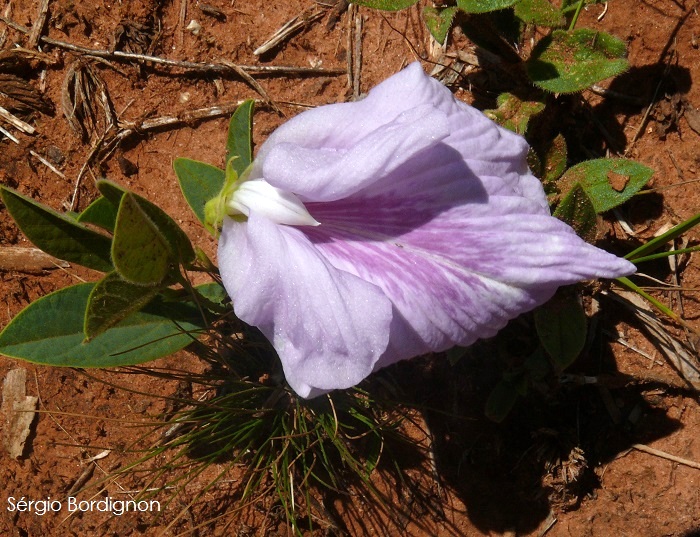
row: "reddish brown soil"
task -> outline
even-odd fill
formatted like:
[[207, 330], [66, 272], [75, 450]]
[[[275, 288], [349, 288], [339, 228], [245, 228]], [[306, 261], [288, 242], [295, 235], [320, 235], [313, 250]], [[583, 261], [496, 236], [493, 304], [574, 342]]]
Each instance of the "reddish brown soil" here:
[[[427, 412], [422, 416], [433, 437], [428, 444], [434, 460], [408, 470], [423, 487], [396, 497], [396, 509], [402, 513], [397, 526], [370, 516], [364, 501], [328, 503], [350, 535], [414, 535], [688, 536], [700, 534], [700, 470], [632, 448], [641, 443], [691, 461], [700, 462], [700, 410], [697, 393], [687, 388], [631, 316], [602, 298], [597, 330], [620, 333], [630, 344], [656, 357], [653, 361], [603, 336], [599, 351], [578, 362], [576, 371], [608, 374], [611, 382], [600, 388], [561, 386], [550, 401], [533, 395], [524, 400], [500, 426], [483, 418], [483, 404], [498, 376], [491, 359], [504, 349], [493, 342], [479, 344], [453, 368], [444, 360], [418, 360], [390, 370], [413, 400], [443, 412]], [[66, 510], [41, 516], [7, 511], [9, 497], [37, 500], [64, 498], [90, 464], [87, 459], [108, 448], [111, 454], [96, 462], [90, 483], [95, 483], [136, 457], [123, 451], [143, 434], [145, 421], [168, 410], [166, 401], [153, 396], [176, 394], [179, 384], [149, 376], [96, 372], [98, 378], [133, 388], [143, 395], [115, 388], [76, 371], [38, 367], [0, 357], [0, 379], [13, 367], [28, 368], [28, 393], [40, 396], [39, 413], [23, 457], [15, 460], [0, 451], [0, 534], [16, 536], [91, 535], [288, 535], [284, 522], [261, 509], [245, 517], [224, 516], [204, 530], [199, 525], [229, 509], [223, 484], [206, 494], [204, 503], [186, 508], [207, 476], [193, 483], [154, 523], [151, 512], [114, 517], [95, 511], [70, 516]], [[621, 211], [637, 236], [629, 238], [618, 224], [607, 224], [626, 249], [653, 236], [658, 229], [690, 217], [700, 209], [698, 178], [700, 138], [680, 112], [684, 103], [700, 108], [700, 19], [697, 3], [687, 0], [614, 0], [606, 7], [594, 5], [584, 12], [578, 25], [611, 32], [627, 42], [632, 70], [604, 85], [636, 102], [586, 93], [572, 101], [572, 126], [590, 150], [628, 156], [654, 168], [653, 193], [635, 198]], [[225, 21], [203, 13], [196, 2], [131, 1], [108, 4], [51, 1], [43, 35], [82, 47], [110, 49], [121, 21], [148, 22], [153, 17], [163, 25], [153, 54], [173, 59], [206, 62], [225, 60], [246, 65], [318, 66], [345, 71], [350, 22], [346, 11], [333, 28], [326, 28], [328, 15], [263, 58], [251, 52], [287, 20], [312, 3], [212, 0], [210, 4], [225, 14]], [[62, 84], [78, 55], [43, 43], [40, 49], [50, 57], [49, 65], [35, 60], [22, 73], [55, 109], [24, 116], [37, 130], [31, 137], [11, 129], [20, 142], [0, 141], [0, 181], [57, 209], [69, 207], [79, 172], [96, 140], [80, 141], [61, 113]], [[170, 164], [177, 155], [222, 165], [227, 117], [132, 135], [103, 163], [92, 162], [77, 191], [75, 210], [82, 210], [95, 196], [93, 177], [109, 177], [159, 204], [180, 223], [196, 244], [212, 255], [215, 246], [185, 204]], [[260, 96], [240, 78], [151, 65], [139, 69], [127, 62], [95, 64], [121, 121], [137, 121]], [[391, 15], [360, 8], [363, 18], [361, 92], [429, 51], [428, 35], [414, 7]], [[263, 103], [255, 114], [254, 136], [257, 144], [286, 119], [311, 106], [347, 100], [352, 94], [345, 74], [304, 76], [274, 75], [256, 78], [282, 111], [282, 116]], [[68, 284], [97, 278], [98, 274], [74, 267], [37, 273], [0, 271], [0, 295], [8, 297], [0, 318], [0, 328], [32, 300]], [[695, 255], [682, 261], [678, 274], [685, 293], [658, 295], [698, 329], [700, 274]], [[466, 101], [493, 104], [492, 77], [477, 73], [456, 95]], [[41, 2], [7, 1], [8, 18], [30, 28]], [[3, 208], [0, 212], [0, 246], [28, 245]], [[106, 481], [113, 498], [144, 485], [134, 475]], [[3, 49], [28, 45], [27, 36], [0, 22]], [[198, 358], [181, 352], [158, 366], [198, 370]], [[195, 18], [203, 27], [197, 36], [177, 22], [181, 3], [187, 6], [186, 24]], [[49, 159], [64, 174], [62, 178], [30, 154], [31, 150]], [[670, 325], [679, 340], [698, 338]], [[322, 523], [318, 534], [343, 534]], [[661, 263], [654, 275], [672, 281]], [[517, 343], [518, 323], [506, 335]], [[465, 38], [457, 37], [458, 46], [470, 50]], [[185, 514], [171, 527], [166, 527], [181, 511]], [[630, 376], [623, 383], [616, 371]], [[697, 230], [688, 238], [697, 243]]]

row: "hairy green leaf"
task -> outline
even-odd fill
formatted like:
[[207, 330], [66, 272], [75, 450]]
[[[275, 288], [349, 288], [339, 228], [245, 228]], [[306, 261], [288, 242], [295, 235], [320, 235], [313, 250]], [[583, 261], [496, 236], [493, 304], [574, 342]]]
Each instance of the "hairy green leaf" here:
[[94, 201], [83, 211], [77, 217], [77, 222], [90, 223], [96, 225], [110, 232], [113, 232], [116, 220], [118, 206], [116, 206], [103, 196], [100, 196]]
[[486, 110], [485, 114], [500, 125], [510, 130], [519, 134], [524, 135], [527, 130], [528, 124], [532, 117], [542, 112], [545, 107], [545, 103], [537, 100], [533, 101], [524, 101], [515, 95], [508, 93], [503, 93], [498, 96], [497, 101], [498, 109]]
[[111, 271], [113, 267], [110, 256], [111, 239], [82, 225], [74, 220], [28, 198], [6, 187], [0, 187], [0, 196], [8, 211], [12, 216], [20, 229], [30, 241], [43, 251], [57, 258], [103, 272]]
[[168, 355], [187, 346], [196, 338], [196, 333], [205, 327], [196, 305], [189, 303], [166, 303], [156, 297], [141, 311], [130, 316], [88, 342], [84, 341], [84, 320], [89, 297], [93, 289], [94, 284], [79, 284], [64, 288], [35, 301], [17, 315], [0, 334], [0, 353], [9, 357], [47, 365], [77, 367], [111, 367], [138, 364]]
[[602, 213], [620, 205], [629, 199], [641, 189], [651, 178], [654, 170], [632, 160], [603, 158], [583, 162], [569, 169], [559, 181], [565, 184], [580, 184], [586, 192], [596, 212]]
[[223, 187], [225, 180], [225, 171], [208, 164], [184, 158], [176, 158], [173, 164], [181, 189], [186, 200], [200, 222], [205, 225], [205, 216], [204, 207], [206, 202], [218, 195]]
[[131, 283], [125, 280], [116, 272], [111, 272], [95, 285], [89, 297], [85, 314], [84, 333], [87, 340], [91, 340], [130, 315], [138, 311], [154, 298], [161, 288], [159, 285], [148, 287]]
[[468, 13], [484, 13], [507, 8], [517, 3], [520, 0], [457, 0], [457, 6], [462, 10]]
[[253, 159], [252, 154], [252, 121], [254, 109], [254, 100], [247, 100], [238, 107], [232, 116], [229, 125], [227, 141], [227, 149], [226, 162], [235, 157], [232, 166], [240, 177], [251, 163]]
[[536, 45], [526, 66], [529, 77], [535, 84], [544, 89], [556, 93], [571, 93], [581, 91], [598, 82], [626, 71], [629, 65], [625, 58], [626, 48], [623, 42], [608, 34], [587, 29], [577, 29], [575, 30], [556, 30], [542, 40]]
[[577, 233], [580, 237], [589, 242], [595, 239], [597, 217], [595, 209], [585, 190], [580, 184], [576, 184], [566, 195], [560, 202], [553, 214], [556, 217], [570, 225]]
[[514, 12], [517, 17], [526, 23], [555, 28], [566, 26], [566, 19], [563, 13], [557, 9], [547, 0], [519, 0], [515, 5]]
[[558, 134], [551, 142], [545, 151], [544, 157], [542, 161], [542, 168], [543, 172], [542, 179], [546, 182], [555, 181], [561, 177], [566, 169], [567, 160], [568, 154], [566, 141], [562, 134]]
[[98, 188], [104, 196], [118, 207], [120, 206], [123, 195], [129, 193], [138, 204], [141, 209], [165, 237], [169, 246], [176, 255], [175, 262], [179, 262], [186, 265], [194, 260], [195, 256], [195, 252], [189, 239], [185, 233], [175, 221], [165, 212], [161, 208], [142, 197], [136, 194], [132, 193], [116, 184], [106, 180], [97, 181]]
[[164, 281], [170, 269], [173, 252], [166, 238], [153, 221], [145, 212], [137, 201], [132, 193], [126, 193], [122, 198], [115, 227], [115, 232], [112, 248], [112, 256], [116, 270], [125, 280], [134, 284], [147, 286], [158, 285]]
[[517, 388], [512, 382], [505, 380], [501, 380], [492, 390], [487, 399], [485, 407], [485, 416], [496, 423], [502, 422], [508, 415], [513, 408], [519, 396]]
[[422, 13], [423, 19], [429, 31], [436, 41], [441, 44], [445, 43], [449, 32], [452, 26], [454, 18], [458, 10], [458, 7], [438, 8], [430, 6], [425, 6]]

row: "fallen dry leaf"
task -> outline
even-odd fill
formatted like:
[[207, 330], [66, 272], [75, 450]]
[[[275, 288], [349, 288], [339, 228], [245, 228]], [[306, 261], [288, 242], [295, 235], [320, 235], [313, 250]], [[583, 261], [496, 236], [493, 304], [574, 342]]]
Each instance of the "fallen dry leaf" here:
[[0, 417], [3, 422], [3, 445], [13, 459], [19, 458], [24, 451], [26, 440], [29, 434], [36, 415], [37, 396], [26, 396], [26, 369], [18, 368], [8, 372], [3, 383], [2, 398], [2, 404], [0, 408]]

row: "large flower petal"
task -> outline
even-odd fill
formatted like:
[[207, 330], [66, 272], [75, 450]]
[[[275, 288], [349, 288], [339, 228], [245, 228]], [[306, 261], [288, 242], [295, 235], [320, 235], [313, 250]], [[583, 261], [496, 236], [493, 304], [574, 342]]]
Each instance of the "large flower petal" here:
[[[477, 339], [492, 336], [512, 318], [543, 303], [551, 297], [559, 286], [595, 277], [615, 277], [634, 272], [634, 265], [585, 243], [567, 225], [543, 212], [538, 202], [503, 191], [501, 182], [488, 180], [478, 183], [484, 191], [450, 173], [455, 167], [435, 168], [430, 182], [403, 178], [415, 188], [376, 192], [372, 198], [367, 193], [331, 203], [308, 204], [307, 209], [323, 224], [316, 228], [305, 228], [304, 233], [334, 266], [379, 286], [394, 305], [399, 315], [395, 321], [389, 349], [377, 366], [382, 366], [426, 352], [444, 350], [454, 345], [469, 345]], [[408, 340], [406, 334], [412, 330], [418, 337]], [[495, 186], [497, 193], [485, 191]]]
[[272, 343], [280, 357], [288, 383], [302, 397], [312, 396], [319, 391], [350, 387], [357, 384], [369, 374], [387, 347], [392, 319], [392, 305], [378, 287], [349, 273], [337, 270], [312, 245], [298, 228], [277, 225], [251, 211], [248, 221], [242, 223], [226, 218], [219, 243], [218, 260], [223, 282], [233, 301], [235, 312], [240, 319], [259, 328]]

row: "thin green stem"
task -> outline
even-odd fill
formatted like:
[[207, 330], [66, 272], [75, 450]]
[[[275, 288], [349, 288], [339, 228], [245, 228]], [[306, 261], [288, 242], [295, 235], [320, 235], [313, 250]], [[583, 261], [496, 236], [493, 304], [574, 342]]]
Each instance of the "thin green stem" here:
[[573, 30], [577, 22], [577, 20], [582, 9], [584, 2], [584, 0], [580, 0], [578, 4], [575, 12], [568, 29], [569, 31]]
[[700, 223], [700, 213], [699, 213], [679, 224], [660, 236], [653, 239], [624, 256], [628, 260], [635, 262], [643, 256], [647, 255], [662, 247], [665, 244], [691, 229]]
[[666, 251], [641, 257], [636, 258], [632, 261], [636, 264], [653, 260], [661, 258], [668, 257], [679, 254], [688, 253], [696, 251], [700, 251], [700, 246], [695, 246], [686, 248], [675, 250]]

